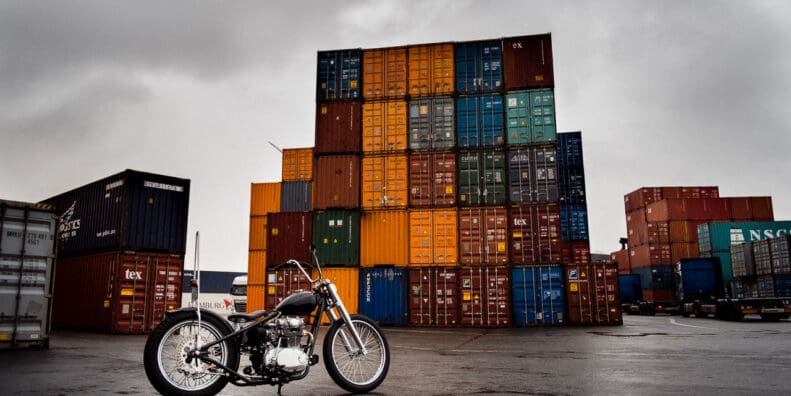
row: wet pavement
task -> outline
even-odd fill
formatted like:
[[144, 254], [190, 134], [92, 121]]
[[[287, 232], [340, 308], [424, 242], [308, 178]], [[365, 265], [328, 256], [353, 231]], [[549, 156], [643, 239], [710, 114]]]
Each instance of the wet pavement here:
[[[743, 322], [729, 322], [673, 316], [624, 316], [624, 326], [486, 329], [384, 328], [392, 353], [389, 376], [375, 392], [382, 395], [454, 395], [458, 394], [603, 395], [641, 394], [653, 395], [678, 394], [713, 395], [791, 394], [791, 321], [767, 322], [749, 319]], [[0, 394], [58, 395], [146, 395], [155, 393], [143, 371], [142, 354], [145, 336], [117, 336], [70, 332], [54, 332], [49, 350], [0, 351]], [[305, 380], [285, 385], [283, 395], [339, 395], [345, 392], [333, 383], [320, 362]], [[276, 388], [267, 386], [244, 388], [228, 385], [221, 395], [276, 395]]]

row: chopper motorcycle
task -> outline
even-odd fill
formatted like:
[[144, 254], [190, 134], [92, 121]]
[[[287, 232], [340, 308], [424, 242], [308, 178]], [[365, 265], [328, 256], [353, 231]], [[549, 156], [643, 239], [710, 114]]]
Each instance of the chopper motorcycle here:
[[[231, 314], [227, 320], [212, 312], [194, 307], [184, 308], [168, 312], [165, 319], [150, 334], [144, 349], [144, 364], [147, 377], [156, 390], [165, 395], [213, 395], [221, 391], [229, 382], [238, 386], [277, 385], [279, 395], [284, 384], [306, 378], [311, 367], [319, 362], [319, 356], [314, 353], [322, 315], [326, 314], [331, 323], [322, 340], [323, 358], [327, 372], [336, 384], [350, 393], [368, 393], [384, 382], [389, 367], [390, 355], [387, 340], [376, 324], [363, 315], [350, 314], [339, 297], [336, 286], [328, 279], [324, 279], [314, 249], [311, 249], [318, 276], [314, 279], [306, 269], [307, 265], [292, 259], [277, 268], [288, 265], [296, 266], [310, 283], [312, 291], [299, 291], [283, 299], [272, 312], [258, 311], [247, 314]], [[312, 318], [312, 323], [308, 331], [303, 317]], [[245, 368], [238, 370], [244, 354]]]

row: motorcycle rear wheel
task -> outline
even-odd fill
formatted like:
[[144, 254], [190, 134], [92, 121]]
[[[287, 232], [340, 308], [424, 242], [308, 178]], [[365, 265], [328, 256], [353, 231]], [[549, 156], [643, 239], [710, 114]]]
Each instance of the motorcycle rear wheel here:
[[[323, 346], [323, 353], [325, 365], [328, 373], [335, 383], [345, 390], [354, 393], [367, 393], [379, 386], [385, 379], [390, 364], [390, 356], [388, 344], [380, 329], [367, 317], [360, 315], [351, 315], [352, 324], [357, 331], [367, 351], [366, 355], [356, 354], [357, 347], [349, 327], [344, 321], [336, 321], [329, 329], [324, 339]], [[347, 350], [344, 340], [344, 336], [351, 343], [352, 351]]]
[[[232, 332], [228, 325], [218, 318], [206, 314], [202, 315], [199, 328], [195, 310], [176, 313], [162, 321], [149, 336], [144, 351], [144, 364], [147, 377], [156, 390], [165, 395], [182, 395], [201, 396], [214, 395], [220, 392], [228, 382], [228, 377], [223, 375], [223, 369], [195, 358], [187, 363], [187, 352], [195, 348], [196, 334], [202, 345], [213, 342]], [[209, 357], [220, 362], [233, 370], [238, 370], [239, 354], [238, 346], [234, 339], [230, 339], [209, 348]]]

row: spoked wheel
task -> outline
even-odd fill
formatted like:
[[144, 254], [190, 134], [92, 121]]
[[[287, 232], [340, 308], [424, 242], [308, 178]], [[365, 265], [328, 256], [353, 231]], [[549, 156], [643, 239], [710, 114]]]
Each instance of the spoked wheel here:
[[351, 315], [352, 324], [357, 331], [366, 349], [366, 354], [361, 354], [347, 323], [340, 321], [335, 322], [328, 331], [324, 340], [323, 351], [324, 361], [329, 374], [336, 384], [348, 391], [354, 393], [366, 393], [374, 389], [384, 381], [389, 367], [390, 357], [388, 344], [380, 329], [369, 319], [361, 315]]
[[[199, 327], [196, 311], [178, 312], [167, 318], [152, 332], [147, 341], [144, 352], [144, 364], [146, 373], [153, 386], [161, 393], [165, 395], [215, 395], [228, 383], [228, 377], [223, 375], [223, 371], [220, 367], [196, 358], [188, 359], [188, 352], [194, 350], [199, 344], [204, 345], [218, 340], [232, 331], [221, 319], [203, 313]], [[208, 357], [234, 370], [238, 370], [239, 358], [238, 350], [235, 340], [230, 339], [208, 348]]]

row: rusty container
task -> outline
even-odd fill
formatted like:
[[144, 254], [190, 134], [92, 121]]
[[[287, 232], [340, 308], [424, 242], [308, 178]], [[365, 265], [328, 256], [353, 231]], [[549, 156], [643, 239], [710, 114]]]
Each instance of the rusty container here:
[[460, 322], [462, 326], [491, 327], [502, 327], [511, 325], [511, 269], [504, 267], [466, 267], [459, 270], [460, 278]]
[[577, 240], [579, 241], [567, 242], [561, 242], [561, 262], [565, 263], [580, 264], [587, 264], [591, 263], [590, 244], [588, 240]]
[[361, 149], [361, 103], [354, 101], [334, 102], [317, 104], [314, 153], [321, 154], [359, 153]]
[[282, 182], [301, 181], [308, 181], [312, 180], [313, 156], [313, 148], [287, 148], [282, 150]]
[[409, 274], [409, 288], [408, 292], [409, 306], [409, 325], [416, 326], [454, 327], [459, 325], [459, 268], [422, 267], [410, 269]]
[[456, 209], [435, 209], [421, 210], [409, 210], [410, 259], [409, 266], [458, 266], [458, 222]]
[[503, 38], [503, 70], [505, 89], [510, 90], [514, 89], [554, 87], [553, 61], [551, 35], [547, 33], [538, 35]]
[[457, 172], [456, 159], [456, 154], [452, 152], [444, 152], [428, 151], [426, 152], [414, 152], [409, 157], [409, 204], [413, 207], [437, 207], [452, 206], [456, 203], [457, 181], [456, 176]]
[[313, 236], [313, 220], [310, 212], [289, 212], [287, 213], [270, 213], [268, 220], [268, 236], [266, 262], [270, 265], [276, 265], [284, 263], [291, 259], [294, 259], [302, 262], [311, 263], [312, 259], [310, 248]]
[[508, 217], [507, 210], [502, 207], [469, 207], [459, 209], [459, 248], [460, 264], [466, 266], [499, 265], [506, 265], [509, 259], [508, 250]]
[[561, 233], [560, 210], [558, 204], [538, 204], [514, 207], [509, 209], [509, 237], [511, 261], [512, 265], [522, 265], [560, 262], [561, 258]]
[[622, 315], [620, 305], [618, 283], [618, 266], [613, 263], [597, 263], [595, 264], [567, 264], [565, 268], [568, 312], [568, 323], [574, 325], [622, 325]]
[[360, 207], [360, 157], [356, 155], [328, 155], [326, 156], [317, 156], [315, 160], [313, 190], [313, 209], [318, 210], [336, 208], [354, 209]]
[[413, 97], [420, 96], [430, 96], [449, 95], [454, 92], [454, 47], [452, 43], [441, 43], [410, 46], [408, 50], [408, 94]]
[[630, 262], [629, 249], [624, 249], [611, 253], [611, 260], [617, 264], [619, 274], [624, 275], [631, 273], [631, 266]]
[[[260, 309], [265, 309], [270, 312], [286, 297], [297, 291], [310, 291], [311, 287], [309, 282], [304, 276], [298, 268], [291, 266], [285, 266], [277, 270], [270, 270], [266, 271], [266, 279], [264, 293], [264, 306]], [[307, 268], [312, 277], [316, 273]], [[252, 306], [249, 301], [248, 307]]]
[[404, 98], [407, 93], [407, 51], [405, 47], [398, 47], [394, 48], [368, 49], [362, 51], [363, 61], [362, 71], [363, 83], [363, 96], [366, 101], [371, 100], [394, 98]]
[[399, 267], [407, 267], [409, 262], [409, 216], [407, 210], [382, 210], [378, 211], [363, 211], [360, 220], [360, 267], [372, 267], [380, 265], [389, 265]]
[[368, 210], [394, 208], [406, 208], [408, 204], [408, 163], [406, 154], [392, 154], [390, 155], [378, 155], [366, 156], [362, 158], [362, 208]]
[[362, 106], [362, 153], [369, 154], [399, 152], [406, 152], [408, 147], [407, 130], [407, 102], [403, 100], [391, 100], [387, 101], [365, 102]]

